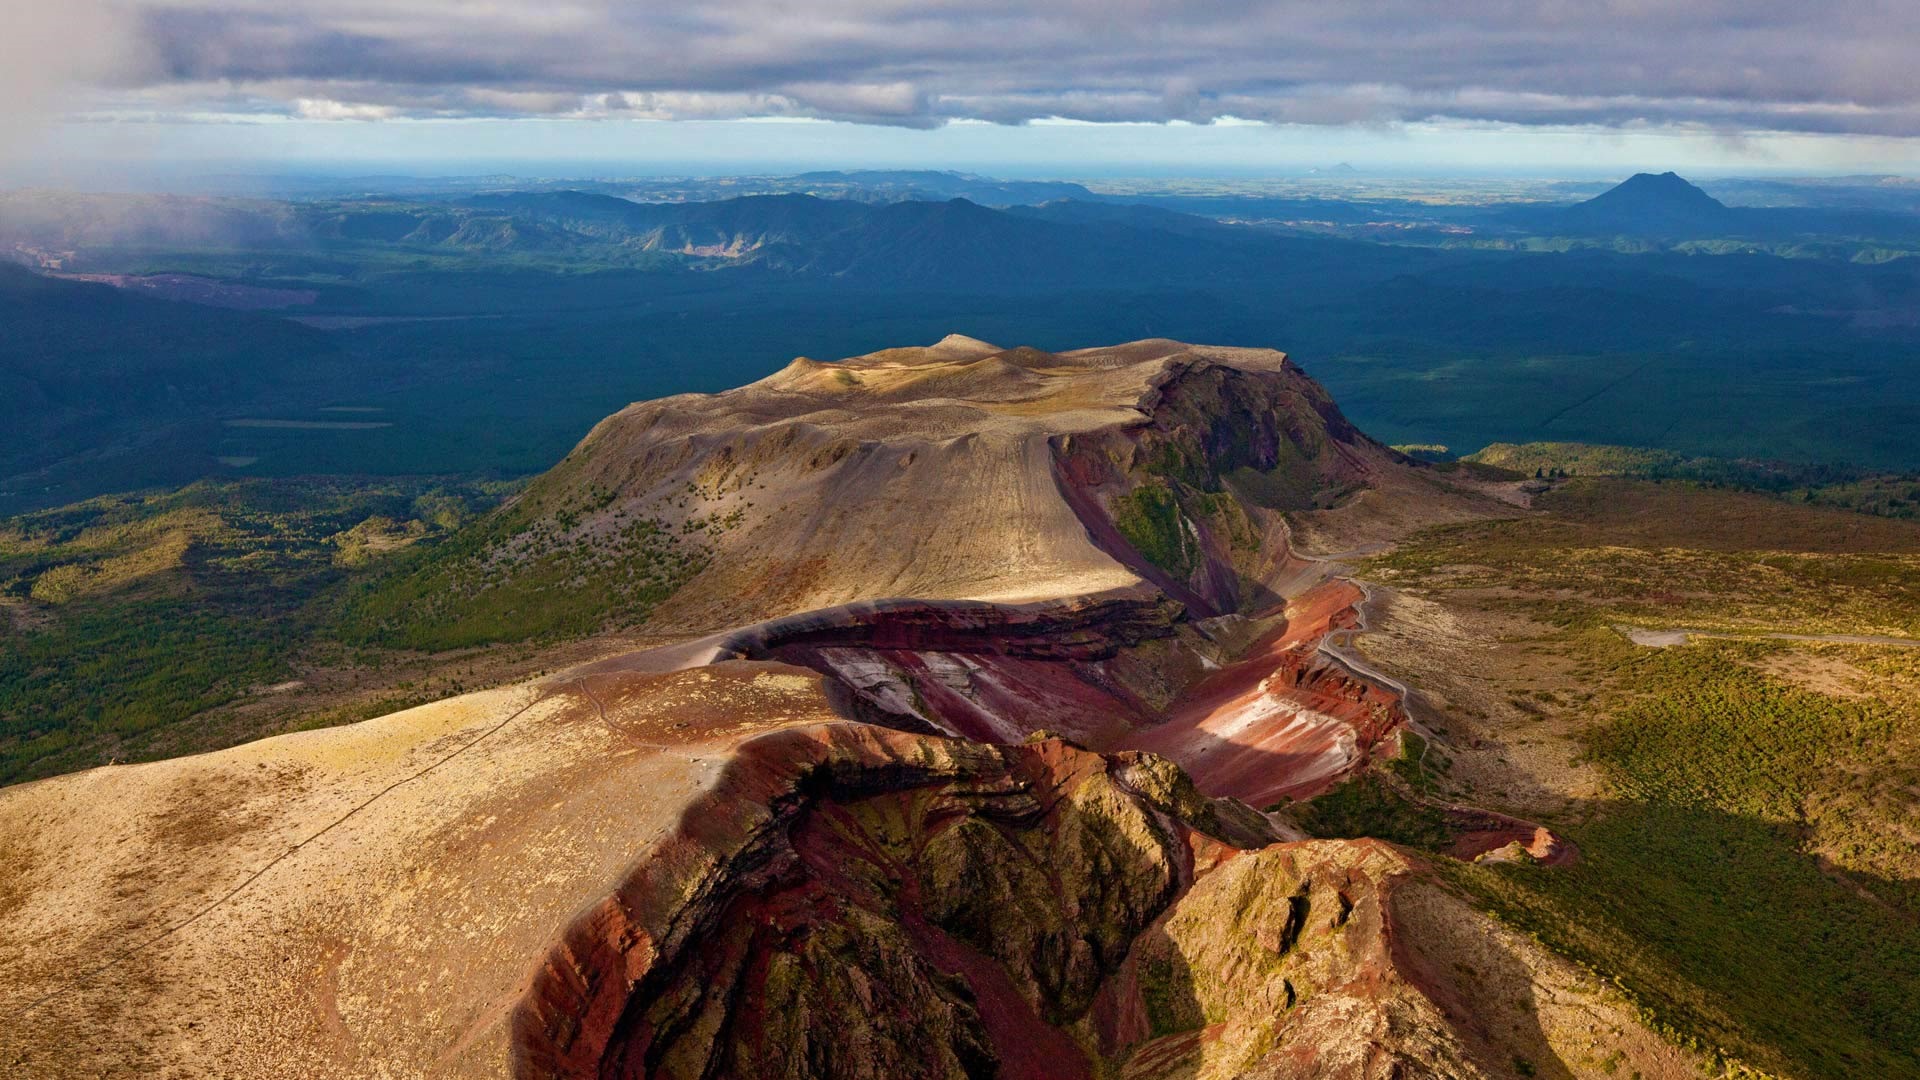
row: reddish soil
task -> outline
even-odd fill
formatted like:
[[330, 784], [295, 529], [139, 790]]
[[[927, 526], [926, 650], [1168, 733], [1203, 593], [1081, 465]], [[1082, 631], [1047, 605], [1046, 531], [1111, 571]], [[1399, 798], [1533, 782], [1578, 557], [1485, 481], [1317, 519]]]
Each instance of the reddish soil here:
[[[662, 1061], [700, 1050], [734, 1057], [736, 1067], [757, 1075], [796, 1052], [760, 1003], [780, 998], [774, 959], [806, 969], [809, 985], [850, 985], [852, 998], [830, 1004], [867, 1013], [895, 1040], [946, 1044], [916, 1027], [936, 1012], [979, 1027], [1002, 1078], [1075, 1080], [1092, 1074], [1085, 1055], [1068, 1035], [1044, 1019], [1004, 964], [931, 922], [922, 893], [928, 844], [962, 821], [984, 822], [1020, 847], [1058, 832], [1064, 815], [1080, 814], [1074, 793], [1091, 783], [1114, 792], [1113, 761], [1057, 741], [991, 749], [852, 723], [790, 729], [744, 743], [719, 783], [687, 809], [676, 834], [644, 858], [617, 891], [571, 926], [534, 977], [514, 1019], [517, 1075], [631, 1077], [663, 1076]], [[1112, 885], [1080, 866], [1073, 877], [1054, 865], [1048, 881], [1029, 901], [1058, 906], [1070, 920]], [[1158, 841], [1178, 849], [1156, 906], [1130, 915], [1141, 929], [1191, 876], [1193, 833], [1176, 824]], [[804, 1031], [816, 1046], [831, 1045], [847, 1017], [819, 1016]], [[723, 1014], [725, 1027], [701, 1034], [686, 1025]], [[887, 970], [837, 981], [856, 963]], [[883, 922], [899, 926], [900, 938], [872, 929]]]
[[1286, 624], [1256, 644], [1246, 657], [1218, 671], [1183, 696], [1165, 722], [1127, 737], [1123, 746], [1161, 754], [1183, 766], [1206, 795], [1235, 797], [1256, 806], [1317, 794], [1356, 766], [1405, 718], [1399, 695], [1358, 677], [1319, 651], [1319, 643], [1331, 631], [1355, 625], [1362, 592], [1349, 582], [1332, 580], [1310, 590], [1288, 605]]

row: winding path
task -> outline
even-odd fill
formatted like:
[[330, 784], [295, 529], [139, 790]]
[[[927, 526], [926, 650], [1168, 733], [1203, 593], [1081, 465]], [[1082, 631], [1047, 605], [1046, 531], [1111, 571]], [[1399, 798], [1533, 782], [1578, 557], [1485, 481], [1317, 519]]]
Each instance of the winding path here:
[[1667, 629], [1659, 630], [1617, 625], [1615, 629], [1637, 645], [1662, 648], [1688, 644], [1694, 637], [1733, 640], [1782, 640], [1804, 642], [1892, 646], [1909, 648], [1920, 647], [1920, 639], [1891, 636], [1835, 634], [1804, 634], [1784, 632], [1765, 632], [1743, 633], [1686, 629]]
[[1375, 554], [1388, 550], [1392, 545], [1382, 542], [1322, 555], [1309, 555], [1294, 548], [1294, 554], [1302, 559], [1319, 565], [1327, 580], [1338, 578], [1355, 586], [1362, 594], [1362, 600], [1353, 607], [1359, 623], [1353, 627], [1329, 631], [1317, 646], [1320, 653], [1345, 667], [1359, 677], [1382, 685], [1398, 694], [1409, 721], [1419, 724], [1415, 712], [1415, 694], [1407, 684], [1374, 668], [1353, 646], [1357, 636], [1373, 630], [1369, 612], [1376, 599], [1374, 586], [1346, 573], [1350, 569], [1343, 560]]

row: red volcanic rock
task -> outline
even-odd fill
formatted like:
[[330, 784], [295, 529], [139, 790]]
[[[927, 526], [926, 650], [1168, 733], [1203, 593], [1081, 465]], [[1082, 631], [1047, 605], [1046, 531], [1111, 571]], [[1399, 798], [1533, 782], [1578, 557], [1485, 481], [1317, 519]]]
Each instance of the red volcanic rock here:
[[904, 730], [953, 735], [990, 743], [1015, 743], [1041, 728], [1095, 748], [1136, 748], [1167, 756], [1189, 771], [1203, 791], [1260, 805], [1313, 795], [1358, 767], [1405, 716], [1397, 694], [1358, 676], [1318, 647], [1328, 633], [1357, 626], [1361, 590], [1342, 580], [1314, 586], [1287, 606], [1285, 623], [1237, 660], [1178, 693], [1170, 709], [1154, 708], [1109, 663], [1126, 648], [1175, 634], [1180, 606], [1139, 592], [1032, 605], [898, 601], [857, 604], [771, 621], [734, 634], [718, 646], [719, 655], [779, 660], [820, 670], [845, 686], [867, 720]]
[[1164, 762], [1132, 755], [1108, 759], [1054, 740], [997, 748], [855, 724], [782, 731], [746, 744], [710, 795], [688, 809], [678, 835], [641, 862], [616, 893], [577, 920], [542, 966], [515, 1016], [516, 1069], [521, 1076], [799, 1076], [1000, 1075], [1030, 1077], [1090, 1075], [1091, 1062], [1061, 1029], [1085, 1013], [1138, 934], [1192, 878], [1194, 829], [1247, 845], [1271, 838], [1264, 821], [1241, 806], [1210, 804]]
[[1109, 658], [1124, 646], [1170, 635], [1181, 607], [1145, 588], [1056, 601], [1021, 604], [902, 599], [858, 602], [766, 621], [728, 635], [718, 647], [719, 656], [759, 657], [783, 650], [830, 646], [891, 650], [908, 649], [998, 653], [1022, 658], [1088, 660]]
[[1329, 632], [1358, 624], [1355, 606], [1364, 595], [1351, 582], [1331, 581], [1311, 589], [1288, 606], [1286, 622], [1238, 661], [1223, 668], [1184, 695], [1164, 722], [1129, 735], [1122, 745], [1159, 754], [1179, 763], [1209, 795], [1234, 797], [1258, 806], [1318, 793], [1365, 761], [1372, 749], [1405, 718], [1398, 695], [1357, 676], [1318, 648]]
[[[617, 891], [580, 918], [542, 964], [514, 1015], [515, 1074], [524, 1078], [674, 1078], [1088, 1077], [1473, 1078], [1509, 1074], [1516, 1045], [1475, 1019], [1458, 942], [1518, 949], [1398, 849], [1372, 840], [1270, 844], [1264, 820], [1237, 803], [1204, 800], [1175, 766], [1148, 754], [1098, 755], [1053, 739], [999, 748], [842, 723], [776, 732], [745, 745], [720, 786], [688, 812], [677, 835], [636, 866]], [[1547, 969], [1537, 956], [1519, 970]]]
[[1093, 746], [1110, 743], [1155, 715], [1106, 665], [1126, 647], [1174, 634], [1180, 606], [1145, 589], [1063, 602], [1015, 605], [958, 602], [886, 601], [849, 605], [768, 622], [733, 635], [719, 646], [720, 654], [775, 659], [814, 668], [845, 683], [873, 721], [909, 730], [944, 733], [994, 743], [1019, 742], [1040, 727]]
[[1156, 708], [1133, 690], [1109, 663], [1127, 647], [1174, 635], [1181, 611], [1172, 601], [1137, 592], [1056, 603], [1023, 605], [898, 601], [849, 605], [760, 624], [724, 640], [719, 655], [779, 660], [820, 670], [847, 687], [866, 719], [903, 730], [948, 734], [990, 743], [1015, 743], [1041, 728], [1096, 748], [1137, 748], [1164, 755], [1188, 770], [1203, 791], [1260, 805], [1313, 795], [1358, 767], [1405, 716], [1396, 693], [1358, 676], [1318, 648], [1328, 633], [1357, 626], [1361, 591], [1338, 580], [1314, 587], [1288, 605], [1285, 625], [1254, 644], [1245, 656], [1179, 692], [1170, 709]]

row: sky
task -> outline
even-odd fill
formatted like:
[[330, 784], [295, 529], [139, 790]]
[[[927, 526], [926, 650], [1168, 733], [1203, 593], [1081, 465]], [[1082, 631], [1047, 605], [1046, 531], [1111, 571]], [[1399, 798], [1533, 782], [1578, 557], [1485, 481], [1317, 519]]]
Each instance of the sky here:
[[328, 0], [0, 0], [0, 177], [221, 164], [454, 171], [503, 164], [620, 168], [636, 172], [840, 166], [962, 167], [1035, 175], [1281, 172], [1342, 161], [1381, 171], [1593, 174], [1662, 166], [1706, 172], [1920, 172], [1920, 5], [1907, 0], [1453, 0], [1350, 0], [1344, 3], [1112, 0], [1018, 3], [996, 0]]

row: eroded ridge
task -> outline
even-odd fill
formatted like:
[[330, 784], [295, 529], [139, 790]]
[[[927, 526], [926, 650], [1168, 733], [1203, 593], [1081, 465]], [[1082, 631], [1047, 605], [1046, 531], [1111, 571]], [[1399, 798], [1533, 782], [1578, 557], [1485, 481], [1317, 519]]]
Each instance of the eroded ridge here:
[[[1154, 343], [1061, 356], [961, 342], [864, 356], [839, 368], [800, 362], [775, 379], [791, 411], [866, 400], [917, 405], [932, 422], [976, 429], [938, 447], [895, 443], [900, 431], [810, 457], [811, 468], [853, 469], [888, 491], [906, 471], [950, 468], [954, 452], [1018, 445], [1029, 485], [1040, 462], [1073, 530], [1050, 518], [1051, 542], [1118, 569], [1087, 591], [1079, 571], [1017, 593], [861, 599], [775, 617], [713, 640], [712, 655], [798, 664], [826, 675], [861, 723], [779, 732], [742, 745], [719, 786], [687, 810], [679, 835], [646, 856], [613, 894], [578, 920], [544, 963], [514, 1018], [516, 1066], [527, 1077], [818, 1076], [1470, 1076], [1511, 1074], [1514, 1038], [1469, 1024], [1457, 968], [1401, 941], [1395, 897], [1410, 888], [1424, 917], [1471, 923], [1476, 944], [1495, 931], [1400, 850], [1373, 841], [1280, 843], [1281, 827], [1247, 806], [1312, 796], [1368, 764], [1408, 722], [1404, 688], [1370, 676], [1325, 643], [1363, 628], [1363, 590], [1291, 551], [1287, 513], [1323, 511], [1408, 481], [1413, 465], [1351, 429], [1326, 395], [1282, 358]], [[1463, 845], [1552, 847], [1525, 824], [1451, 807]], [[915, 519], [899, 538], [932, 563], [959, 566], [950, 530], [930, 537]]]
[[[806, 1077], [1472, 1077], [1512, 1075], [1511, 1063], [1564, 1035], [1540, 1017], [1497, 1030], [1478, 1022], [1473, 996], [1496, 976], [1510, 995], [1577, 986], [1582, 976], [1493, 924], [1436, 883], [1420, 862], [1376, 840], [1278, 843], [1264, 818], [1236, 801], [1205, 799], [1172, 763], [1147, 753], [1096, 754], [1053, 739], [999, 747], [849, 723], [781, 731], [744, 744], [711, 794], [688, 809], [675, 837], [640, 862], [612, 895], [577, 920], [541, 966], [513, 1019], [516, 1075], [527, 1078]], [[1582, 1009], [1625, 1010], [1587, 985]]]

